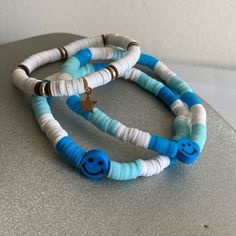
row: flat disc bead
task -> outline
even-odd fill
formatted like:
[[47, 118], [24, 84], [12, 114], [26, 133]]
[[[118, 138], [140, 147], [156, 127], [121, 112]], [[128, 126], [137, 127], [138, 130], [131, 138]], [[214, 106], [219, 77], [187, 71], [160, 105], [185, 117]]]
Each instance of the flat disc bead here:
[[106, 153], [100, 150], [89, 150], [83, 157], [80, 166], [80, 170], [82, 173], [82, 174], [91, 179], [100, 179], [106, 177], [108, 174], [110, 165], [110, 161]]

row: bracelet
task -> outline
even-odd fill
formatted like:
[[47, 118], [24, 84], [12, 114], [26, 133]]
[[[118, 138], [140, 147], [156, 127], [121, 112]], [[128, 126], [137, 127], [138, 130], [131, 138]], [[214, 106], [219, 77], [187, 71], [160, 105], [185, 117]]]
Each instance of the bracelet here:
[[[159, 60], [151, 56], [142, 53], [137, 64], [145, 66], [153, 70], [160, 78], [166, 82], [170, 89], [162, 84], [136, 69], [131, 69], [123, 74], [123, 78], [130, 79], [137, 83], [142, 87], [152, 93], [163, 101], [177, 116], [174, 123], [173, 128], [176, 133], [174, 140], [178, 140], [183, 137], [189, 138], [194, 143], [198, 144], [201, 152], [206, 141], [206, 134], [207, 130], [206, 125], [206, 112], [199, 99], [187, 84], [183, 81], [174, 73], [170, 70]], [[110, 59], [116, 60], [125, 55], [126, 51], [118, 50], [119, 49], [104, 47], [106, 48], [94, 48], [86, 49], [87, 51], [91, 51], [94, 56], [92, 60], [101, 59], [99, 60]], [[66, 71], [70, 75], [70, 79], [74, 79], [82, 77], [105, 66], [105, 64], [95, 64], [80, 69], [78, 66], [76, 70]], [[79, 100], [78, 96], [70, 99], [70, 106], [72, 110], [75, 109], [78, 114], [82, 113], [81, 109], [74, 100]], [[90, 114], [88, 119], [88, 113], [82, 114], [82, 115], [93, 123], [97, 122], [98, 117]], [[69, 65], [74, 58], [82, 52], [78, 52], [70, 59], [65, 63], [62, 69], [62, 75], [64, 72], [64, 67]], [[124, 126], [123, 134], [115, 134], [114, 130], [112, 135], [120, 137], [128, 135], [128, 131]], [[134, 132], [134, 134], [129, 137], [129, 141], [133, 140], [133, 143], [140, 146], [135, 138], [138, 132]], [[192, 164], [196, 159], [190, 159], [181, 158], [181, 162]], [[146, 141], [141, 142], [146, 149], [149, 135], [143, 135], [146, 137]], [[184, 102], [190, 110], [190, 113], [183, 104]], [[169, 154], [155, 150], [161, 154], [167, 155]], [[102, 120], [101, 124], [97, 123], [96, 126], [101, 126]], [[97, 110], [102, 118], [103, 115]], [[175, 93], [175, 94], [170, 90], [171, 88]], [[107, 116], [107, 125], [109, 120]], [[141, 130], [140, 136], [143, 134]], [[101, 128], [104, 132], [104, 128], [100, 127]], [[133, 128], [129, 131], [132, 132]], [[191, 129], [191, 135], [189, 134]], [[59, 74], [58, 78], [60, 78]]]
[[[134, 163], [123, 163], [111, 162], [113, 169], [107, 165], [108, 169], [110, 169], [106, 171], [108, 177], [121, 180], [125, 180], [139, 176], [150, 176], [158, 173], [165, 168], [170, 164], [170, 159], [166, 156], [159, 156], [158, 158], [149, 160], [137, 160], [140, 165], [141, 162], [141, 168], [139, 167], [142, 171], [137, 174], [137, 166], [136, 169]], [[163, 145], [168, 152], [170, 147], [165, 145], [168, 142], [174, 143], [175, 145], [178, 149], [176, 154], [176, 150], [173, 151], [178, 159], [183, 162], [188, 164], [193, 162], [198, 157], [199, 149], [198, 145], [193, 142], [191, 142], [187, 139], [181, 139], [177, 142], [169, 141], [157, 137], [159, 141], [155, 142], [160, 146], [151, 146], [157, 148], [158, 150], [154, 149], [157, 151], [163, 150]], [[144, 88], [148, 89], [161, 98], [172, 108], [171, 103], [167, 102], [168, 99], [175, 97], [175, 102], [177, 96], [173, 95], [172, 91], [168, 92], [169, 95], [165, 97], [167, 100], [160, 96], [165, 93], [159, 94], [164, 85], [161, 86], [161, 83], [157, 81], [152, 79], [146, 75], [146, 77], [140, 72], [136, 69], [132, 69], [123, 75], [127, 77], [131, 76], [131, 80], [139, 81], [139, 85], [143, 86]], [[93, 178], [98, 178], [105, 177], [98, 171], [99, 167], [97, 163], [101, 161], [101, 157], [95, 153], [98, 153], [94, 151], [89, 154], [91, 159], [86, 158], [86, 156], [80, 160], [82, 164], [77, 165], [81, 170], [82, 173], [88, 177]], [[67, 100], [70, 107], [75, 107], [75, 110], [81, 112], [81, 106], [77, 105], [78, 100], [78, 96], [73, 96]], [[86, 65], [80, 69], [84, 74], [80, 76], [84, 76], [85, 74], [86, 69], [88, 73], [93, 71], [90, 68], [96, 69], [101, 67], [101, 65]], [[88, 114], [96, 117], [97, 111], [93, 114], [90, 112], [86, 112], [82, 115]], [[158, 88], [158, 82], [159, 84], [159, 93], [157, 94], [153, 87]], [[194, 153], [189, 153], [190, 148], [188, 144], [192, 145], [190, 149], [194, 151]], [[179, 149], [185, 148], [187, 153], [183, 154], [182, 150]], [[112, 133], [112, 129], [107, 127], [107, 130], [110, 130]], [[113, 167], [118, 165], [118, 170]], [[136, 173], [135, 175], [131, 175], [131, 172]], [[192, 136], [200, 135], [198, 133]], [[101, 154], [101, 153], [105, 154], [100, 151], [97, 152]], [[70, 161], [72, 158], [67, 157]], [[124, 164], [124, 169], [121, 168]], [[99, 172], [99, 175], [95, 174]], [[107, 160], [107, 155], [105, 159]], [[116, 171], [119, 173], [117, 175]], [[91, 71], [88, 71], [89, 68]], [[111, 121], [111, 123], [115, 121]]]
[[[70, 76], [71, 67], [64, 67], [63, 75], [59, 74], [60, 79], [53, 81], [43, 81], [37, 88], [35, 93], [35, 88], [32, 90], [34, 79], [27, 76], [27, 80], [17, 75], [24, 73], [25, 75], [31, 73], [38, 66], [32, 66], [29, 70], [29, 66], [24, 67], [26, 63], [20, 63], [23, 65], [13, 71], [13, 79], [17, 86], [24, 90], [40, 96], [32, 95], [32, 103], [34, 111], [41, 128], [53, 143], [57, 150], [69, 160], [76, 167], [80, 169], [82, 173], [91, 178], [98, 179], [106, 177], [118, 180], [125, 180], [137, 178], [139, 176], [149, 176], [160, 173], [163, 169], [167, 167], [171, 164], [172, 160], [176, 158], [186, 163], [192, 163], [198, 156], [204, 145], [205, 141], [199, 138], [199, 133], [204, 134], [204, 129], [193, 128], [195, 124], [204, 125], [203, 108], [200, 101], [186, 84], [182, 81], [162, 63], [155, 58], [155, 64], [152, 57], [145, 55], [140, 57], [140, 59], [138, 54], [137, 60], [133, 64], [134, 65], [139, 58], [139, 64], [145, 65], [153, 70], [159, 75], [176, 94], [177, 100], [179, 96], [182, 101], [187, 104], [193, 117], [191, 120], [191, 140], [196, 140], [191, 142], [193, 153], [189, 153], [188, 143], [185, 143], [186, 139], [180, 139], [176, 141], [165, 140], [164, 143], [161, 138], [157, 136], [151, 135], [149, 146], [153, 146], [153, 150], [168, 150], [168, 153], [171, 153], [171, 159], [167, 156], [159, 156], [153, 159], [147, 160], [137, 160], [133, 162], [122, 163], [110, 161], [106, 153], [100, 150], [91, 150], [86, 152], [72, 141], [69, 137], [67, 133], [54, 118], [51, 112], [46, 96], [53, 96], [72, 95], [75, 93], [81, 93], [85, 92], [89, 95], [89, 88], [94, 88], [110, 81], [115, 78], [126, 74], [126, 71], [133, 66], [127, 62], [129, 60], [124, 61], [124, 66], [118, 66], [114, 68], [106, 69], [109, 73], [109, 80], [97, 82], [97, 80], [92, 87], [93, 79], [89, 74], [86, 79], [74, 80], [66, 80], [66, 76]], [[156, 95], [169, 103], [169, 106], [173, 105], [173, 93], [168, 96], [167, 87], [163, 86]], [[76, 68], [83, 66], [94, 57], [80, 56]], [[60, 52], [60, 59], [73, 54], [70, 50], [56, 50]], [[104, 72], [103, 66], [99, 65], [94, 67], [94, 75], [98, 75]], [[41, 61], [37, 64], [40, 66], [52, 61], [53, 63], [54, 59], [48, 57], [44, 62]], [[139, 48], [134, 42], [127, 50], [129, 53], [129, 48]], [[88, 109], [82, 113], [93, 114]], [[84, 55], [89, 53], [86, 48], [82, 54]], [[79, 46], [78, 50], [85, 47]], [[132, 58], [130, 53], [128, 59]], [[140, 76], [135, 79], [140, 80]], [[63, 83], [67, 85], [63, 88]], [[200, 109], [195, 109], [198, 105]], [[106, 77], [101, 76], [102, 80]], [[122, 56], [125, 58], [128, 54]], [[192, 156], [196, 156], [192, 160]], [[97, 71], [99, 67], [100, 72]], [[104, 37], [102, 39], [104, 43]]]
[[[82, 81], [77, 81], [65, 80], [68, 74], [64, 73], [63, 76], [64, 80], [48, 82], [43, 82], [37, 79], [29, 77], [30, 73], [37, 68], [48, 63], [51, 63], [69, 57], [75, 53], [75, 52], [87, 47], [96, 46], [100, 47], [106, 45], [111, 45], [127, 49], [127, 54], [118, 60], [113, 62], [101, 70], [91, 74], [87, 78], [88, 82], [96, 81], [96, 86], [102, 85], [117, 77], [122, 75], [127, 69], [129, 69], [135, 65], [140, 55], [140, 49], [139, 45], [135, 40], [122, 36], [113, 34], [104, 35], [75, 41], [66, 46], [41, 52], [31, 56], [18, 65], [12, 72], [12, 77], [16, 86], [27, 93], [34, 94], [40, 96], [69, 96], [77, 93], [79, 94], [84, 92], [84, 87]], [[85, 50], [70, 65], [70, 68], [66, 68], [69, 70], [77, 67], [83, 65], [84, 61], [91, 60], [92, 55], [89, 51]]]
[[159, 174], [163, 170], [169, 166], [173, 160], [166, 156], [162, 156], [160, 155], [155, 158], [147, 160], [142, 160], [140, 159], [132, 162], [122, 163], [111, 161], [105, 152], [101, 150], [91, 150], [86, 152], [80, 147], [73, 142], [66, 131], [61, 127], [58, 121], [56, 121], [51, 112], [51, 110], [46, 97], [42, 97], [33, 95], [32, 98], [32, 106], [37, 120], [42, 130], [53, 143], [57, 151], [63, 156], [75, 167], [79, 169], [86, 176], [92, 179], [100, 179], [106, 177], [116, 180], [127, 180], [134, 179], [140, 176], [150, 176]]
[[[137, 146], [138, 146], [155, 151], [160, 154], [168, 156], [174, 158], [176, 154], [176, 142], [170, 141], [166, 139], [160, 137], [154, 134], [150, 134], [135, 128], [131, 128], [127, 127], [116, 120], [112, 119], [96, 107], [93, 110], [93, 112], [89, 110], [83, 111], [83, 105], [81, 99], [79, 95], [72, 95], [67, 100], [67, 104], [73, 111], [82, 116], [93, 124], [99, 129], [104, 132], [109, 134], [125, 142], [129, 142]], [[191, 137], [190, 134], [189, 121], [190, 123], [190, 113], [187, 107], [172, 91], [159, 81], [153, 79], [149, 76], [139, 70], [132, 68], [123, 75], [124, 79], [129, 79], [135, 82], [142, 87], [152, 93], [163, 101], [177, 116], [177, 121], [183, 117], [188, 120], [185, 126], [177, 126], [175, 130], [176, 134], [173, 140], [177, 140], [184, 137]], [[189, 164], [193, 163], [198, 156], [198, 152], [196, 152], [194, 156], [190, 158], [180, 159], [181, 161]], [[81, 67], [80, 70], [83, 71], [83, 76], [93, 72], [92, 67], [90, 66], [86, 68]], [[168, 91], [166, 93], [160, 92], [160, 90]], [[159, 145], [152, 145], [150, 144], [155, 142]], [[96, 64], [95, 69], [100, 65]], [[48, 79], [54, 78], [52, 76], [47, 78]], [[186, 139], [185, 142], [189, 142]], [[196, 150], [199, 150], [198, 146]]]
[[[22, 90], [36, 95], [32, 95], [32, 103], [34, 111], [41, 128], [52, 142], [58, 151], [62, 154], [77, 168], [82, 168], [86, 171], [85, 165], [91, 165], [86, 167], [93, 172], [88, 172], [95, 180], [106, 176], [112, 179], [123, 180], [133, 179], [139, 176], [145, 175], [145, 169], [153, 168], [153, 174], [158, 174], [171, 163], [170, 158], [159, 156], [151, 160], [139, 160], [127, 163], [121, 163], [110, 161], [106, 154], [100, 150], [91, 150], [86, 152], [78, 146], [69, 138], [67, 133], [54, 118], [49, 107], [46, 96], [53, 96], [50, 83], [48, 81], [44, 81], [40, 86], [35, 88], [35, 84], [39, 82], [36, 79], [27, 77], [29, 74], [40, 66], [71, 56], [74, 52], [87, 47], [95, 45], [96, 46], [100, 46], [104, 45], [103, 43], [107, 37], [100, 37], [95, 40], [79, 40], [61, 49], [55, 49], [39, 53], [27, 59], [13, 71], [12, 75], [15, 85]], [[128, 46], [128, 51], [134, 51], [138, 54], [137, 59], [139, 58], [140, 50], [136, 42], [131, 42]], [[120, 70], [117, 76], [121, 76], [132, 63], [123, 67], [124, 71]], [[81, 85], [77, 92], [79, 91], [84, 92], [83, 82]], [[95, 161], [91, 157], [98, 160], [97, 165], [93, 165]], [[136, 61], [133, 58], [133, 65]], [[118, 66], [117, 67], [122, 68], [122, 66]], [[114, 43], [115, 45], [122, 46]], [[128, 59], [131, 59], [129, 55]], [[126, 59], [125, 63], [128, 63]]]

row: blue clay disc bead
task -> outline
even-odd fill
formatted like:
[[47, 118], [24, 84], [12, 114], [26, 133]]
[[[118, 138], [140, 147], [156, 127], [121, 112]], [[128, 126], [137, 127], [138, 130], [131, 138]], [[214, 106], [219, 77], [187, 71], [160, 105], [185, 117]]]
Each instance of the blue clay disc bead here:
[[200, 152], [200, 148], [196, 143], [191, 141], [191, 140], [185, 138], [181, 138], [183, 139], [178, 140], [178, 151], [176, 157], [178, 160], [186, 164], [193, 164], [199, 156]]
[[82, 173], [82, 174], [91, 179], [100, 179], [106, 177], [109, 171], [110, 165], [110, 161], [106, 153], [100, 150], [89, 150], [83, 157], [80, 165], [80, 169]]

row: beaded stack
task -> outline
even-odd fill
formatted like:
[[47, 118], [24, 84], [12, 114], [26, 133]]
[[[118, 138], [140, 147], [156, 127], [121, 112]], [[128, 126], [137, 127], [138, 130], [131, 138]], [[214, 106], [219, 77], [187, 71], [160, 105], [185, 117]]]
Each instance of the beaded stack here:
[[[13, 80], [17, 87], [25, 92], [33, 94], [32, 103], [36, 118], [42, 130], [46, 134], [60, 154], [68, 160], [86, 176], [92, 179], [100, 179], [106, 177], [117, 180], [125, 180], [134, 179], [140, 176], [150, 176], [158, 174], [177, 159], [186, 164], [191, 164], [195, 162], [203, 148], [206, 140], [206, 112], [200, 100], [186, 83], [181, 80], [175, 73], [170, 70], [159, 60], [151, 56], [141, 53], [139, 45], [135, 40], [118, 35], [110, 34], [87, 39], [78, 40], [68, 45], [58, 49], [54, 49], [36, 54], [23, 61], [13, 72]], [[171, 141], [156, 135], [134, 128], [129, 127], [110, 117], [93, 105], [97, 102], [90, 100], [92, 90], [119, 77], [131, 80], [161, 100], [176, 116], [173, 127], [175, 134]], [[53, 117], [47, 97], [68, 96], [66, 103], [71, 110], [82, 116], [102, 131], [119, 139], [158, 153], [158, 156], [152, 159], [138, 160], [132, 162], [122, 163], [111, 161], [105, 152], [101, 150], [91, 150], [87, 152], [73, 142], [67, 133]], [[60, 72], [48, 77], [47, 80], [41, 81], [29, 77], [30, 73], [37, 68], [48, 63], [68, 58]], [[165, 82], [164, 84], [152, 78], [143, 72], [133, 67], [136, 63], [149, 68]], [[111, 64], [88, 64], [95, 60], [112, 60]], [[83, 93], [87, 94], [86, 101], [82, 101], [79, 95]]]

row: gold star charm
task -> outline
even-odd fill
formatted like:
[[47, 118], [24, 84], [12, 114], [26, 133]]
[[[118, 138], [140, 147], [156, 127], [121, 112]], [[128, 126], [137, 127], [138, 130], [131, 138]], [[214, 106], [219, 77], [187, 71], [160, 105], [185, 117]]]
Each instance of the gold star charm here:
[[80, 101], [80, 102], [82, 106], [82, 112], [84, 112], [88, 110], [89, 111], [93, 112], [93, 104], [94, 106], [97, 102], [98, 101], [94, 101], [90, 99], [90, 95], [88, 94], [86, 94], [86, 99], [84, 101]]
[[91, 100], [90, 95], [91, 97], [92, 90], [93, 89], [88, 86], [88, 83], [85, 77], [83, 79], [84, 84], [84, 88], [86, 95], [86, 99], [84, 101], [80, 101], [80, 102], [82, 106], [82, 112], [89, 111], [93, 112], [93, 106], [98, 102], [96, 101]]

